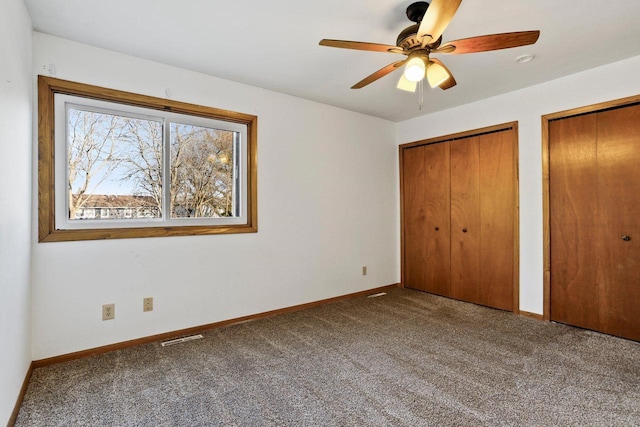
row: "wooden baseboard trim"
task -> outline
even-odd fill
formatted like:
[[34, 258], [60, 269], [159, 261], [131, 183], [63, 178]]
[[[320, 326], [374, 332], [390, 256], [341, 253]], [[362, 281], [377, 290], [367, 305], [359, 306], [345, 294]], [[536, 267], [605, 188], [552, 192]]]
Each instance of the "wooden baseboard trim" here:
[[525, 311], [520, 310], [522, 311], [519, 311], [519, 315], [541, 321], [545, 320], [543, 314], [539, 314]]
[[245, 316], [165, 333], [150, 336], [122, 342], [47, 358], [38, 360], [32, 362], [32, 368], [37, 368], [93, 356], [134, 346], [186, 336], [217, 328], [228, 326], [239, 323], [283, 314], [311, 308], [343, 300], [360, 297], [386, 291], [392, 288], [399, 287], [399, 283], [389, 285], [312, 302]]
[[26, 374], [15, 405], [7, 424], [7, 427], [13, 427], [17, 419], [19, 411], [22, 405], [23, 400], [27, 390], [28, 385], [32, 375], [34, 367], [33, 361], [29, 366]]

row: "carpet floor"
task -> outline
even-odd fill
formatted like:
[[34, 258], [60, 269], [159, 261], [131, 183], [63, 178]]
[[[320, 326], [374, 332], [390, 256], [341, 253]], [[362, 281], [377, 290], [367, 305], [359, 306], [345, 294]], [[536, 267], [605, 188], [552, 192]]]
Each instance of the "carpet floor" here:
[[378, 298], [354, 298], [302, 311], [206, 331], [203, 339], [165, 347], [155, 343], [35, 369], [15, 426], [435, 426], [640, 426], [640, 343], [562, 325], [519, 317], [513, 314], [405, 289], [395, 289]]

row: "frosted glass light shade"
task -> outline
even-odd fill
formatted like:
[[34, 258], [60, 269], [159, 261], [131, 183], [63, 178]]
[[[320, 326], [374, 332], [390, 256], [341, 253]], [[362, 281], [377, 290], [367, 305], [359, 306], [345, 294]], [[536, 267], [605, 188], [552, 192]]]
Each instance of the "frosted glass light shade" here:
[[417, 82], [412, 82], [407, 79], [403, 73], [401, 76], [397, 85], [397, 88], [406, 91], [411, 92], [415, 92], [417, 84]]
[[430, 61], [426, 73], [428, 82], [433, 89], [443, 83], [449, 78], [449, 74], [447, 70], [441, 65], [437, 63]]
[[405, 67], [404, 76], [408, 81], [413, 82], [417, 82], [423, 79], [425, 75], [425, 64], [423, 59], [419, 57], [414, 57], [408, 61]]

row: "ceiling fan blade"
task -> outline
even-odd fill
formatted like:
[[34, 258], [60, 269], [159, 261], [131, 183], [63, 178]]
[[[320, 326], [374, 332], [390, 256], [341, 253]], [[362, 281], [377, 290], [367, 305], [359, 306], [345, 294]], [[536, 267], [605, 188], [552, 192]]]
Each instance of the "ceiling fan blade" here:
[[319, 45], [324, 46], [340, 48], [360, 50], [381, 52], [398, 53], [402, 53], [404, 50], [396, 46], [381, 44], [364, 42], [350, 41], [340, 40], [322, 39], [319, 43]]
[[442, 62], [435, 58], [430, 58], [431, 61], [441, 66], [448, 74], [448, 78], [442, 83], [438, 86], [443, 90], [445, 90], [449, 89], [457, 84], [457, 83], [453, 75], [450, 71]]
[[541, 31], [524, 31], [522, 32], [514, 32], [497, 34], [474, 37], [452, 41], [445, 43], [433, 52], [438, 53], [463, 54], [497, 50], [535, 44], [539, 37]]
[[433, 0], [430, 4], [419, 26], [417, 34], [417, 38], [422, 40], [422, 48], [433, 42], [437, 41], [451, 21], [457, 10], [462, 0]]
[[395, 70], [403, 65], [407, 60], [406, 59], [397, 61], [388, 65], [373, 73], [359, 82], [352, 86], [351, 89], [359, 89], [381, 78]]
[[397, 85], [397, 88], [406, 91], [411, 92], [415, 92], [418, 82], [414, 82], [410, 81], [405, 77], [403, 72], [400, 78]]

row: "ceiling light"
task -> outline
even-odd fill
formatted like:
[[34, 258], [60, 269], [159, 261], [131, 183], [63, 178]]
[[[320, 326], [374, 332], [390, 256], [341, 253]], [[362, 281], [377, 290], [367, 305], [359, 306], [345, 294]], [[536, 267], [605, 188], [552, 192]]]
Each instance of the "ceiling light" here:
[[404, 76], [409, 82], [417, 82], [423, 79], [425, 75], [425, 65], [424, 60], [420, 57], [414, 57], [408, 61], [405, 67]]
[[535, 55], [531, 54], [525, 54], [520, 56], [519, 56], [514, 60], [519, 63], [524, 63], [532, 61], [535, 57]]
[[426, 76], [427, 74], [427, 79], [431, 87], [434, 88], [442, 84], [449, 78], [449, 74], [445, 67], [439, 64], [429, 60]]

